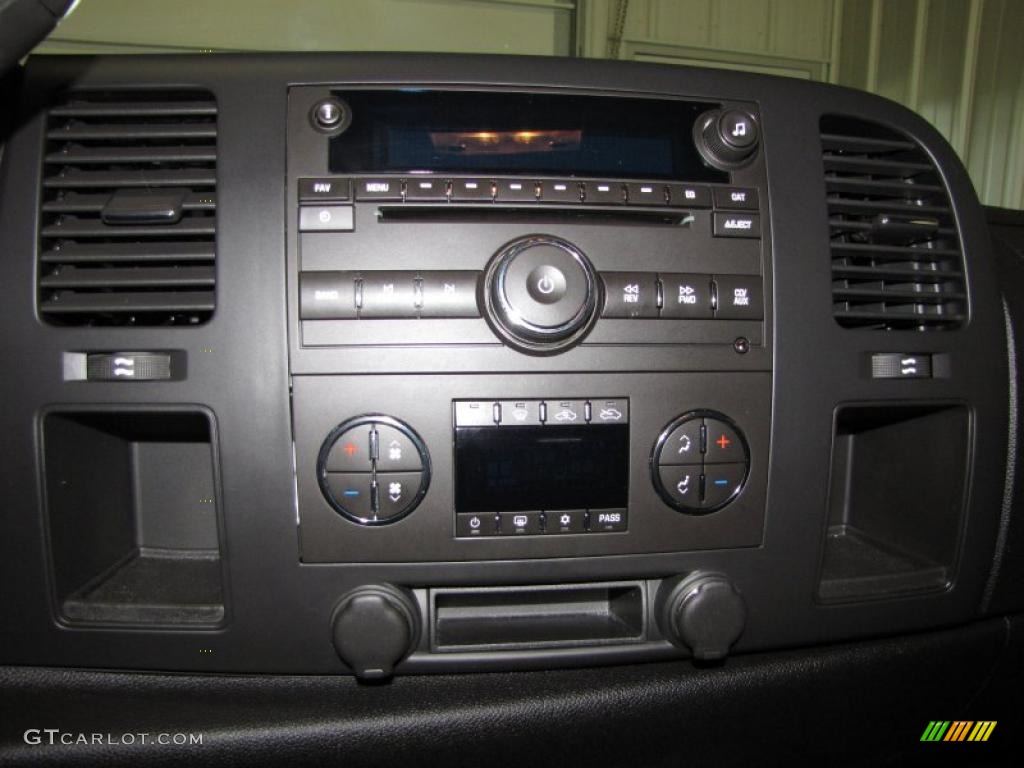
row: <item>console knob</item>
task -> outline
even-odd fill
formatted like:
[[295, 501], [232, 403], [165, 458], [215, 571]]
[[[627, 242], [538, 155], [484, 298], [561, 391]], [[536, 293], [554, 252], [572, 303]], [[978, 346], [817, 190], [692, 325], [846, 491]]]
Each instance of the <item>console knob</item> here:
[[394, 666], [408, 655], [417, 645], [420, 632], [419, 611], [412, 597], [406, 592], [389, 584], [377, 584], [358, 587], [345, 594], [336, 607], [332, 619], [332, 637], [335, 648], [342, 661], [350, 667], [358, 678], [367, 680], [389, 678], [393, 673]]
[[759, 142], [759, 127], [753, 116], [745, 111], [737, 109], [708, 111], [700, 116], [694, 126], [694, 140], [701, 155], [712, 166], [725, 170], [732, 170], [747, 164], [755, 155]]
[[314, 128], [323, 133], [338, 134], [344, 131], [351, 123], [351, 112], [346, 103], [342, 100], [331, 97], [320, 100], [313, 106], [309, 114], [310, 120]]
[[485, 274], [484, 295], [487, 316], [498, 335], [511, 345], [522, 351], [538, 354], [548, 354], [559, 352], [580, 341], [593, 325], [599, 304], [600, 281], [586, 256], [571, 243], [553, 236], [534, 235], [515, 240], [503, 247], [492, 259]]
[[665, 583], [659, 593], [659, 627], [669, 639], [690, 649], [694, 659], [706, 661], [723, 659], [744, 629], [746, 612], [744, 600], [733, 584], [722, 574], [697, 572]]

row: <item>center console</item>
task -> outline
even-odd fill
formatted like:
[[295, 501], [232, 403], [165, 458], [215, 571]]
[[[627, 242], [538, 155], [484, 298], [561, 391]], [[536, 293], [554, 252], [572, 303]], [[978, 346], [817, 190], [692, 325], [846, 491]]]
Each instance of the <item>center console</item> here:
[[1012, 608], [999, 566], [1011, 531], [1007, 461], [1012, 429], [1007, 323], [982, 211], [961, 164], [935, 129], [894, 103], [829, 86], [732, 72], [602, 62], [431, 56], [36, 58], [27, 67], [17, 129], [3, 156], [0, 320], [12, 344], [11, 405], [1, 417], [12, 458], [0, 466], [8, 503], [0, 555], [14, 628], [0, 639], [0, 662], [223, 672], [394, 674], [545, 667], [724, 655], [928, 629]]

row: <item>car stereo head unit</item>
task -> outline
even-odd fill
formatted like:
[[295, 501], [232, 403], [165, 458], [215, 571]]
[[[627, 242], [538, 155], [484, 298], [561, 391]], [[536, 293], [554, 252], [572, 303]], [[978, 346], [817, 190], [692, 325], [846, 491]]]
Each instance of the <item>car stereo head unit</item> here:
[[628, 553], [758, 544], [761, 536], [769, 404], [768, 199], [756, 103], [572, 90], [445, 87], [296, 86], [290, 90], [289, 183], [295, 226], [289, 257], [294, 290], [292, 359], [300, 516], [304, 561], [455, 560]]

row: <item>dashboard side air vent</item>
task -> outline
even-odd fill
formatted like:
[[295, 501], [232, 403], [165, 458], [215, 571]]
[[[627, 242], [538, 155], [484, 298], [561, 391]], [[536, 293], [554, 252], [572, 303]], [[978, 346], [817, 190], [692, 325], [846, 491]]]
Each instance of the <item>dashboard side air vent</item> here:
[[42, 178], [39, 263], [39, 309], [44, 320], [61, 325], [96, 325], [157, 326], [198, 324], [210, 319], [215, 307], [217, 108], [212, 95], [203, 91], [121, 91], [71, 93], [48, 111]]
[[954, 329], [962, 326], [968, 314], [962, 252], [955, 218], [946, 186], [931, 157], [915, 140], [889, 127], [850, 117], [827, 115], [820, 121], [830, 235], [834, 316], [842, 327], [881, 330], [923, 330]]

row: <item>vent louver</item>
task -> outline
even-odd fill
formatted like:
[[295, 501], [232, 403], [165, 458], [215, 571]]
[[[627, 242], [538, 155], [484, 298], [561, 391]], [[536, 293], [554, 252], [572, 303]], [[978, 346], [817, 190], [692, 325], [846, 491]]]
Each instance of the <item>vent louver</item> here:
[[842, 327], [884, 330], [929, 330], [958, 328], [965, 322], [967, 305], [962, 254], [955, 218], [943, 179], [928, 154], [914, 139], [885, 126], [843, 116], [825, 116], [820, 121], [831, 244], [834, 315]]
[[215, 308], [217, 109], [211, 93], [114, 91], [73, 93], [49, 110], [42, 180], [40, 234], [39, 309], [46, 321], [64, 325], [190, 325], [207, 321]]

